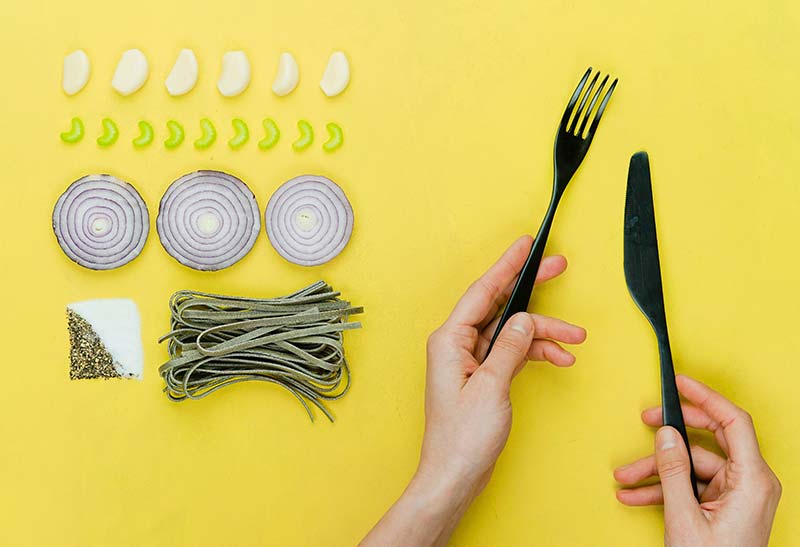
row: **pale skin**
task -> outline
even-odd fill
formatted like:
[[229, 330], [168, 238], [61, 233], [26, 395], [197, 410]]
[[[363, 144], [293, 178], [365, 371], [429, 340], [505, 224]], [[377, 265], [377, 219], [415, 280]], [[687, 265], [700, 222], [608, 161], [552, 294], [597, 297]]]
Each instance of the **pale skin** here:
[[[526, 313], [515, 314], [503, 328], [489, 356], [485, 354], [497, 323], [496, 314], [503, 307], [530, 250], [533, 238], [524, 236], [517, 240], [481, 278], [471, 285], [442, 326], [428, 339], [425, 408], [426, 421], [419, 466], [402, 495], [361, 542], [361, 547], [390, 546], [445, 546], [467, 508], [486, 486], [510, 433], [512, 418], [510, 384], [528, 361], [546, 361], [558, 367], [570, 367], [576, 360], [561, 344], [581, 344], [587, 336], [582, 328], [551, 317]], [[752, 424], [742, 411], [700, 383], [683, 376], [678, 378], [680, 390], [694, 406], [684, 411], [689, 427], [713, 428], [729, 459], [694, 456], [700, 478], [704, 480], [702, 506], [693, 500], [687, 474], [681, 482], [681, 456], [688, 462], [682, 443], [670, 444], [668, 437], [671, 428], [662, 428], [657, 434], [656, 455], [616, 471], [617, 480], [632, 486], [662, 470], [662, 485], [641, 486], [619, 491], [618, 498], [628, 505], [658, 504], [665, 498], [666, 544], [670, 546], [766, 546], [781, 487], [760, 455]], [[540, 266], [537, 284], [561, 275], [568, 266], [563, 256], [546, 257]], [[648, 425], [660, 425], [660, 409], [650, 409], [642, 415]]]
[[[678, 375], [676, 379], [679, 391], [688, 402], [681, 405], [687, 426], [712, 432], [724, 457], [698, 446], [691, 447], [701, 501], [695, 499], [691, 488], [687, 450], [676, 430], [670, 427], [662, 427], [661, 407], [648, 408], [642, 414], [643, 423], [659, 428], [656, 434], [655, 454], [619, 468], [613, 473], [618, 482], [629, 487], [617, 491], [617, 498], [624, 504], [634, 506], [664, 504], [665, 545], [672, 547], [706, 546], [733, 547], [758, 547], [767, 546], [781, 491], [781, 485], [761, 454], [752, 419], [749, 414], [704, 384], [687, 376]], [[658, 484], [635, 486], [652, 477], [659, 477]]]

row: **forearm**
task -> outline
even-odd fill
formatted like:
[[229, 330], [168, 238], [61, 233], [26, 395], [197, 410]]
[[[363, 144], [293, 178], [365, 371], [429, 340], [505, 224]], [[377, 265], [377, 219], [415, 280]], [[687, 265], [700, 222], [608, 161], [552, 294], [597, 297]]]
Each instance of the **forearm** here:
[[438, 481], [418, 475], [414, 478], [401, 496], [361, 543], [361, 547], [393, 546], [414, 547], [437, 547], [445, 545], [472, 500], [471, 488], [453, 481]]

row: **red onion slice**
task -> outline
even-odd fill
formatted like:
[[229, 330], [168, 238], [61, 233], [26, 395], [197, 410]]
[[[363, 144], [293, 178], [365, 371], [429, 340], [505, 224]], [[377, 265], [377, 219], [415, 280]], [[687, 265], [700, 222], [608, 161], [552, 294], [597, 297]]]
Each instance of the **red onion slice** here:
[[85, 176], [72, 183], [58, 199], [53, 212], [53, 229], [59, 244], [66, 255], [77, 264], [90, 269], [99, 270], [113, 269], [128, 263], [140, 254], [149, 233], [149, 214], [143, 199], [133, 186], [110, 175], [100, 174]]
[[167, 252], [182, 264], [197, 270], [212, 271], [227, 268], [240, 260], [252, 249], [260, 229], [260, 214], [255, 197], [246, 184], [234, 176], [218, 171], [205, 170], [184, 175], [171, 184], [162, 198], [156, 223], [161, 243]]
[[313, 266], [325, 263], [337, 256], [349, 242], [353, 229], [354, 217], [351, 205], [341, 188], [328, 178], [314, 175], [302, 175], [294, 178], [286, 182], [278, 188], [269, 201], [265, 215], [265, 223], [267, 234], [271, 243], [278, 253], [288, 261], [298, 265]]

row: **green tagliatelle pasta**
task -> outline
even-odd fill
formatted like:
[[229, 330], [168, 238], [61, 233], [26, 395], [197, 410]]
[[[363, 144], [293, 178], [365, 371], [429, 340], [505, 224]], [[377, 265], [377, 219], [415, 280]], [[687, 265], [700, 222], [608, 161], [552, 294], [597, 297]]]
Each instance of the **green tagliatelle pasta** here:
[[290, 295], [267, 299], [233, 297], [190, 291], [178, 291], [172, 297], [170, 303], [172, 330], [159, 341], [167, 341], [170, 359], [158, 369], [166, 384], [164, 390], [171, 400], [200, 399], [226, 386], [245, 381], [262, 381], [280, 385], [292, 393], [302, 404], [313, 421], [314, 417], [309, 403], [315, 405], [333, 422], [333, 417], [324, 402], [339, 399], [348, 391], [350, 384], [350, 370], [344, 355], [343, 331], [361, 327], [360, 322], [349, 322], [349, 316], [364, 311], [359, 307], [354, 307], [322, 280]]

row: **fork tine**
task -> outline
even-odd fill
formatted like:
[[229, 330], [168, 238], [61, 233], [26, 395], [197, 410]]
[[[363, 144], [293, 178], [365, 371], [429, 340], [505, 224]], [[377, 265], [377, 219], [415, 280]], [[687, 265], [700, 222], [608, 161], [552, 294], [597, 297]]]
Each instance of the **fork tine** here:
[[594, 134], [605, 109], [617, 84], [618, 80], [619, 79], [615, 79], [604, 97], [599, 107], [596, 115], [590, 127], [587, 138], [591, 139]]
[[589, 67], [579, 83], [572, 96], [566, 108], [563, 116], [561, 122], [561, 128], [565, 128], [568, 122], [578, 98], [593, 68]]
[[582, 99], [576, 111], [572, 122], [570, 125], [568, 132], [573, 133], [582, 114], [585, 105], [587, 100], [591, 93], [598, 79], [600, 72], [597, 72], [583, 95]]
[[589, 117], [595, 105], [597, 100], [605, 87], [609, 77], [609, 75], [606, 75], [602, 82], [600, 86], [593, 97], [591, 102], [588, 108], [584, 113], [583, 121], [582, 121], [579, 132], [577, 134], [578, 137], [582, 137], [585, 128]]

